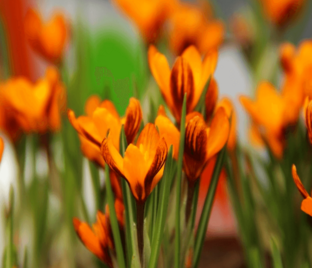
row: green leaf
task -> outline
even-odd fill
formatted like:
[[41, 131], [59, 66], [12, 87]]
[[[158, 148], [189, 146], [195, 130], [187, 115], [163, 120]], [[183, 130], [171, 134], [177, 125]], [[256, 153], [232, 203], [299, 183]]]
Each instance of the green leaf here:
[[271, 250], [273, 261], [273, 267], [276, 268], [283, 268], [283, 266], [281, 256], [278, 248], [274, 237], [272, 237], [271, 240]]
[[114, 204], [114, 198], [111, 183], [109, 177], [109, 168], [107, 164], [105, 166], [105, 170], [107, 190], [107, 199], [109, 207], [110, 215], [110, 220], [113, 234], [115, 247], [117, 255], [117, 259], [119, 267], [122, 268], [126, 268], [124, 254], [122, 246], [121, 238], [119, 229], [119, 225], [117, 219]]
[[200, 256], [202, 249], [206, 233], [207, 227], [211, 212], [214, 198], [219, 178], [220, 173], [223, 166], [223, 162], [225, 154], [226, 148], [226, 144], [219, 154], [217, 160], [212, 177], [204, 204], [197, 232], [195, 241], [194, 254], [193, 263], [193, 267], [198, 267]]
[[164, 174], [162, 180], [163, 181], [160, 188], [160, 198], [159, 209], [157, 214], [157, 218], [154, 235], [152, 242], [152, 246], [151, 250], [152, 250], [151, 256], [148, 268], [156, 268], [161, 243], [161, 239], [163, 235], [163, 232], [166, 220], [167, 213], [168, 207], [169, 196], [170, 196], [171, 181], [174, 173], [172, 171], [173, 160], [172, 156], [173, 152], [173, 148], [171, 145], [169, 151], [165, 167]]
[[14, 265], [14, 246], [13, 242], [14, 228], [13, 230], [14, 222], [14, 191], [12, 185], [10, 189], [9, 202], [9, 208], [7, 222], [7, 232], [6, 230], [7, 238], [7, 243], [5, 261], [5, 267], [8, 268], [12, 268]]
[[180, 250], [181, 245], [180, 242], [180, 223], [181, 219], [180, 212], [181, 206], [180, 208], [181, 192], [182, 170], [183, 158], [184, 146], [185, 132], [185, 128], [186, 108], [187, 94], [185, 93], [183, 102], [181, 119], [180, 132], [179, 154], [178, 157], [177, 179], [176, 184], [176, 208], [175, 229], [175, 266], [176, 268], [180, 268], [181, 267]]
[[144, 238], [144, 251], [143, 249], [144, 258], [143, 256], [144, 263], [143, 267], [147, 267], [151, 256], [151, 246], [149, 237], [148, 232], [146, 221], [146, 218], [144, 221], [144, 228], [143, 232]]

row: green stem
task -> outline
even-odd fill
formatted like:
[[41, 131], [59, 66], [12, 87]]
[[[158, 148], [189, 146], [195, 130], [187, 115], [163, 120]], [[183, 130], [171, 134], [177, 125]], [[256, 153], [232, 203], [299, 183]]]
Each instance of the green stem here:
[[187, 197], [185, 213], [185, 222], [187, 227], [189, 220], [191, 216], [193, 200], [194, 196], [195, 188], [195, 184], [193, 183], [189, 183], [188, 181], [187, 193]]
[[136, 224], [137, 228], [137, 237], [138, 245], [139, 255], [141, 266], [142, 268], [144, 265], [143, 259], [144, 243], [144, 212], [145, 202], [141, 202], [137, 201], [136, 206], [137, 204], [137, 220]]

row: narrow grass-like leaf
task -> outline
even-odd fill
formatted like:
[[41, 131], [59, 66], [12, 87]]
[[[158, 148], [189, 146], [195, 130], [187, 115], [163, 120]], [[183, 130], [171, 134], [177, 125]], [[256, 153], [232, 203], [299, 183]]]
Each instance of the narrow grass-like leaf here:
[[273, 267], [276, 268], [283, 268], [283, 266], [281, 256], [279, 251], [275, 240], [273, 236], [271, 239], [271, 250], [273, 261]]
[[198, 267], [200, 256], [202, 249], [204, 241], [208, 223], [210, 216], [212, 208], [214, 198], [219, 178], [219, 177], [223, 164], [224, 157], [226, 149], [226, 145], [224, 147], [219, 154], [217, 160], [212, 177], [204, 204], [196, 236], [195, 242], [193, 262], [193, 267]]
[[186, 108], [187, 94], [185, 93], [183, 102], [181, 119], [180, 128], [180, 141], [179, 145], [178, 166], [177, 171], [176, 192], [176, 208], [175, 229], [175, 266], [176, 268], [180, 268], [181, 267], [180, 262], [181, 262], [180, 253], [180, 225], [181, 221], [180, 212], [181, 190], [182, 172], [183, 156], [184, 148], [185, 132], [185, 128]]
[[151, 256], [148, 268], [157, 268], [157, 263], [162, 237], [165, 224], [168, 206], [169, 196], [170, 195], [171, 177], [173, 177], [172, 167], [173, 161], [172, 157], [173, 149], [170, 145], [169, 153], [166, 162], [163, 179], [162, 177], [163, 182], [160, 189], [160, 200], [159, 209], [157, 214], [157, 218], [154, 235], [152, 242], [151, 252]]
[[124, 255], [119, 227], [116, 215], [114, 204], [114, 198], [111, 183], [109, 177], [109, 168], [107, 164], [105, 165], [105, 169], [107, 192], [107, 199], [109, 207], [111, 224], [114, 240], [115, 247], [117, 255], [118, 264], [120, 268], [126, 268]]
[[191, 216], [191, 229], [193, 229], [195, 225], [195, 221], [197, 209], [198, 197], [199, 193], [200, 179], [198, 179], [196, 184], [195, 189], [193, 200], [193, 208]]
[[13, 239], [14, 229], [13, 231], [14, 221], [13, 217], [14, 213], [14, 191], [12, 185], [10, 189], [9, 202], [10, 200], [9, 207], [9, 212], [7, 222], [7, 246], [6, 251], [7, 249], [6, 256], [6, 262], [5, 260], [6, 266], [4, 267], [8, 268], [12, 268], [14, 265], [14, 248]]

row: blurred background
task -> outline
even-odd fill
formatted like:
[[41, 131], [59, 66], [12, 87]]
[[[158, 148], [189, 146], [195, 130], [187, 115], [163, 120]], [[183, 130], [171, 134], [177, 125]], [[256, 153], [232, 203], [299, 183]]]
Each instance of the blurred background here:
[[[147, 78], [149, 71], [146, 55], [146, 48], [135, 25], [111, 1], [103, 0], [40, 0], [36, 1], [20, 0], [0, 0], [0, 9], [1, 21], [0, 28], [2, 41], [0, 39], [1, 51], [9, 51], [6, 55], [2, 53], [0, 57], [0, 79], [4, 80], [11, 75], [18, 76], [25, 76], [34, 81], [43, 75], [47, 66], [46, 62], [35, 55], [25, 40], [25, 36], [23, 32], [23, 19], [29, 7], [36, 7], [44, 18], [49, 18], [55, 10], [61, 10], [65, 15], [70, 26], [70, 41], [66, 48], [66, 64], [68, 72], [68, 77], [76, 79], [76, 84], [80, 89], [82, 101], [92, 94], [98, 94], [103, 99], [107, 97], [113, 100], [119, 113], [123, 114], [130, 97], [139, 92], [139, 96], [144, 96], [145, 90], [150, 84]], [[241, 143], [248, 146], [247, 129], [248, 123], [247, 118], [238, 100], [239, 94], [252, 95], [256, 87], [256, 83], [241, 45], [237, 41], [235, 34], [248, 35], [249, 27], [235, 29], [234, 24], [235, 17], [242, 16], [248, 19], [248, 25], [254, 28], [252, 10], [255, 0], [214, 0], [209, 2], [214, 12], [214, 17], [223, 20], [226, 24], [226, 28], [224, 41], [219, 50], [219, 59], [215, 77], [219, 86], [219, 92], [221, 96], [228, 96], [234, 103], [238, 119], [238, 136]], [[241, 257], [239, 246], [236, 237], [236, 226], [228, 204], [225, 214], [217, 203], [214, 208], [211, 221], [209, 226], [212, 242], [205, 245], [211, 254], [202, 258], [208, 258], [211, 264], [214, 258], [220, 259], [216, 247], [226, 247], [232, 252], [228, 260], [222, 260], [224, 264], [209, 267], [228, 267], [226, 261], [238, 264], [230, 267], [240, 267]], [[0, 202], [7, 203], [9, 195], [9, 187], [16, 184], [15, 178], [17, 177], [16, 160], [12, 150], [13, 146], [5, 135], [1, 135], [5, 138], [6, 145], [2, 162], [0, 166]], [[306, 38], [311, 38], [312, 23], [311, 9], [310, 4], [302, 10], [303, 15], [282, 34], [281, 41], [291, 41], [296, 44]], [[84, 193], [89, 211], [96, 211], [92, 200], [92, 187], [87, 168], [84, 168]], [[263, 68], [262, 73], [257, 75], [259, 79], [266, 79], [270, 70], [270, 58], [277, 57], [276, 50], [262, 56], [268, 68]], [[37, 159], [36, 172], [42, 174], [48, 173], [44, 154], [38, 154]], [[97, 68], [106, 68], [111, 73], [99, 79], [96, 73]], [[26, 157], [26, 178], [32, 175], [31, 160]], [[4, 228], [0, 220], [0, 260], [4, 245], [1, 240], [4, 235]], [[131, 85], [132, 77], [136, 77], [137, 89]], [[83, 113], [83, 107], [75, 107], [78, 115]], [[115, 90], [108, 92], [104, 88], [111, 88], [115, 80]], [[126, 86], [118, 86], [118, 81], [125, 81]], [[225, 244], [220, 240], [214, 240], [217, 237], [224, 237]], [[68, 107], [72, 108], [75, 104], [69, 101]], [[149, 106], [148, 102], [143, 102], [141, 106]], [[189, 2], [199, 4], [207, 4], [203, 2]], [[6, 69], [6, 65], [10, 66], [10, 70]], [[78, 72], [80, 77], [75, 77]]]

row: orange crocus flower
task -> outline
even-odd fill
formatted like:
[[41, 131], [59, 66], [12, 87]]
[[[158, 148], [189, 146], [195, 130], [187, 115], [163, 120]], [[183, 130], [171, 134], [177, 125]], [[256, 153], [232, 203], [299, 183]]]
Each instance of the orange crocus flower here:
[[2, 111], [0, 123], [2, 129], [14, 140], [17, 138], [19, 133], [14, 133], [13, 131], [30, 133], [28, 132], [35, 132], [44, 133], [48, 131], [55, 131], [59, 129], [61, 125], [61, 119], [60, 117], [66, 103], [65, 90], [63, 85], [59, 79], [59, 75], [56, 69], [52, 67], [47, 69], [46, 76], [33, 84], [26, 79], [21, 77], [17, 78], [13, 78], [0, 85], [0, 102]]
[[303, 197], [304, 199], [301, 204], [301, 210], [307, 214], [311, 216], [312, 216], [312, 199], [304, 187], [297, 173], [296, 166], [294, 165], [292, 165], [292, 175], [295, 183], [299, 191]]
[[214, 118], [212, 119], [210, 127], [207, 126], [203, 118], [199, 113], [194, 113], [190, 114], [186, 125], [185, 136], [185, 141], [183, 163], [185, 173], [190, 185], [193, 185], [200, 176], [209, 159], [220, 151], [227, 142], [230, 129], [229, 120], [224, 108], [220, 107], [216, 112]]
[[0, 138], [0, 163], [1, 161], [4, 149], [4, 143], [2, 138]]
[[176, 0], [134, 0], [136, 1], [128, 0], [113, 0], [117, 5], [136, 25], [147, 43], [152, 43], [156, 41], [160, 33], [162, 27], [165, 21], [172, 10], [176, 4]]
[[308, 97], [307, 96], [307, 101], [308, 103], [305, 108], [305, 121], [310, 144], [312, 144], [312, 101], [308, 99]]
[[253, 123], [257, 128], [260, 134], [267, 142], [275, 156], [279, 158], [282, 157], [284, 145], [284, 131], [286, 127], [292, 123], [289, 118], [287, 109], [289, 109], [288, 104], [285, 97], [277, 92], [273, 86], [266, 82], [262, 82], [258, 87], [255, 101], [251, 100], [247, 97], [243, 96], [240, 97], [240, 101], [241, 103], [252, 119]]
[[124, 125], [125, 132], [128, 144], [133, 141], [140, 127], [142, 119], [142, 112], [140, 104], [138, 100], [134, 98], [131, 98], [126, 113], [125, 117], [121, 118], [117, 112], [112, 102], [106, 100], [102, 102], [100, 100], [97, 96], [92, 96], [87, 101], [85, 109], [87, 115], [76, 118], [74, 112], [71, 110], [68, 111], [68, 117], [71, 123], [78, 133], [81, 143], [81, 148], [84, 155], [89, 159], [104, 167], [104, 161], [100, 153], [100, 147], [103, 140], [109, 131], [112, 142], [116, 149], [119, 150], [119, 138], [122, 125]]
[[284, 26], [289, 22], [296, 16], [303, 6], [305, 2], [305, 0], [260, 0], [267, 18], [275, 24], [280, 27]]
[[113, 145], [113, 141], [111, 135], [106, 138], [104, 138], [101, 149], [102, 156], [111, 169], [126, 179], [135, 198], [140, 203], [144, 203], [146, 199], [160, 180], [163, 174], [164, 166], [166, 160], [168, 148], [164, 138], [161, 138], [154, 124], [149, 123], [144, 128], [140, 134], [136, 143], [136, 145], [132, 144], [129, 144], [125, 152], [124, 159], [119, 153], [115, 146]]
[[179, 56], [188, 46], [193, 45], [199, 49], [200, 53], [204, 54], [213, 49], [217, 49], [221, 45], [223, 41], [225, 29], [224, 28], [224, 24], [220, 21], [214, 19], [203, 12], [201, 8], [185, 3], [180, 3], [174, 10], [171, 15], [169, 20], [170, 30], [169, 37], [170, 35], [170, 46], [173, 51]]
[[200, 98], [204, 88], [210, 76], [214, 73], [217, 62], [217, 51], [212, 51], [206, 55], [203, 62], [199, 53], [195, 47], [191, 46], [185, 50], [181, 56], [177, 57], [172, 69], [170, 70], [167, 60], [163, 54], [159, 53], [154, 46], [150, 46], [148, 53], [148, 58], [151, 71], [171, 112], [179, 124], [180, 120], [183, 102], [184, 94], [187, 93], [187, 114], [193, 111], [197, 104]]
[[87, 223], [83, 222], [76, 218], [73, 219], [73, 224], [76, 232], [78, 236], [87, 249], [97, 256], [100, 259], [110, 267], [113, 267], [111, 258], [109, 250], [113, 248], [113, 244], [110, 226], [109, 220], [108, 216], [99, 211], [97, 213], [97, 221], [94, 225], [93, 223], [92, 230]]
[[37, 53], [48, 61], [52, 63], [58, 63], [62, 58], [68, 36], [68, 29], [66, 21], [62, 13], [56, 12], [53, 16], [48, 22], [44, 23], [40, 15], [37, 11], [33, 9], [29, 9], [26, 15], [25, 20], [25, 32], [31, 46]]

